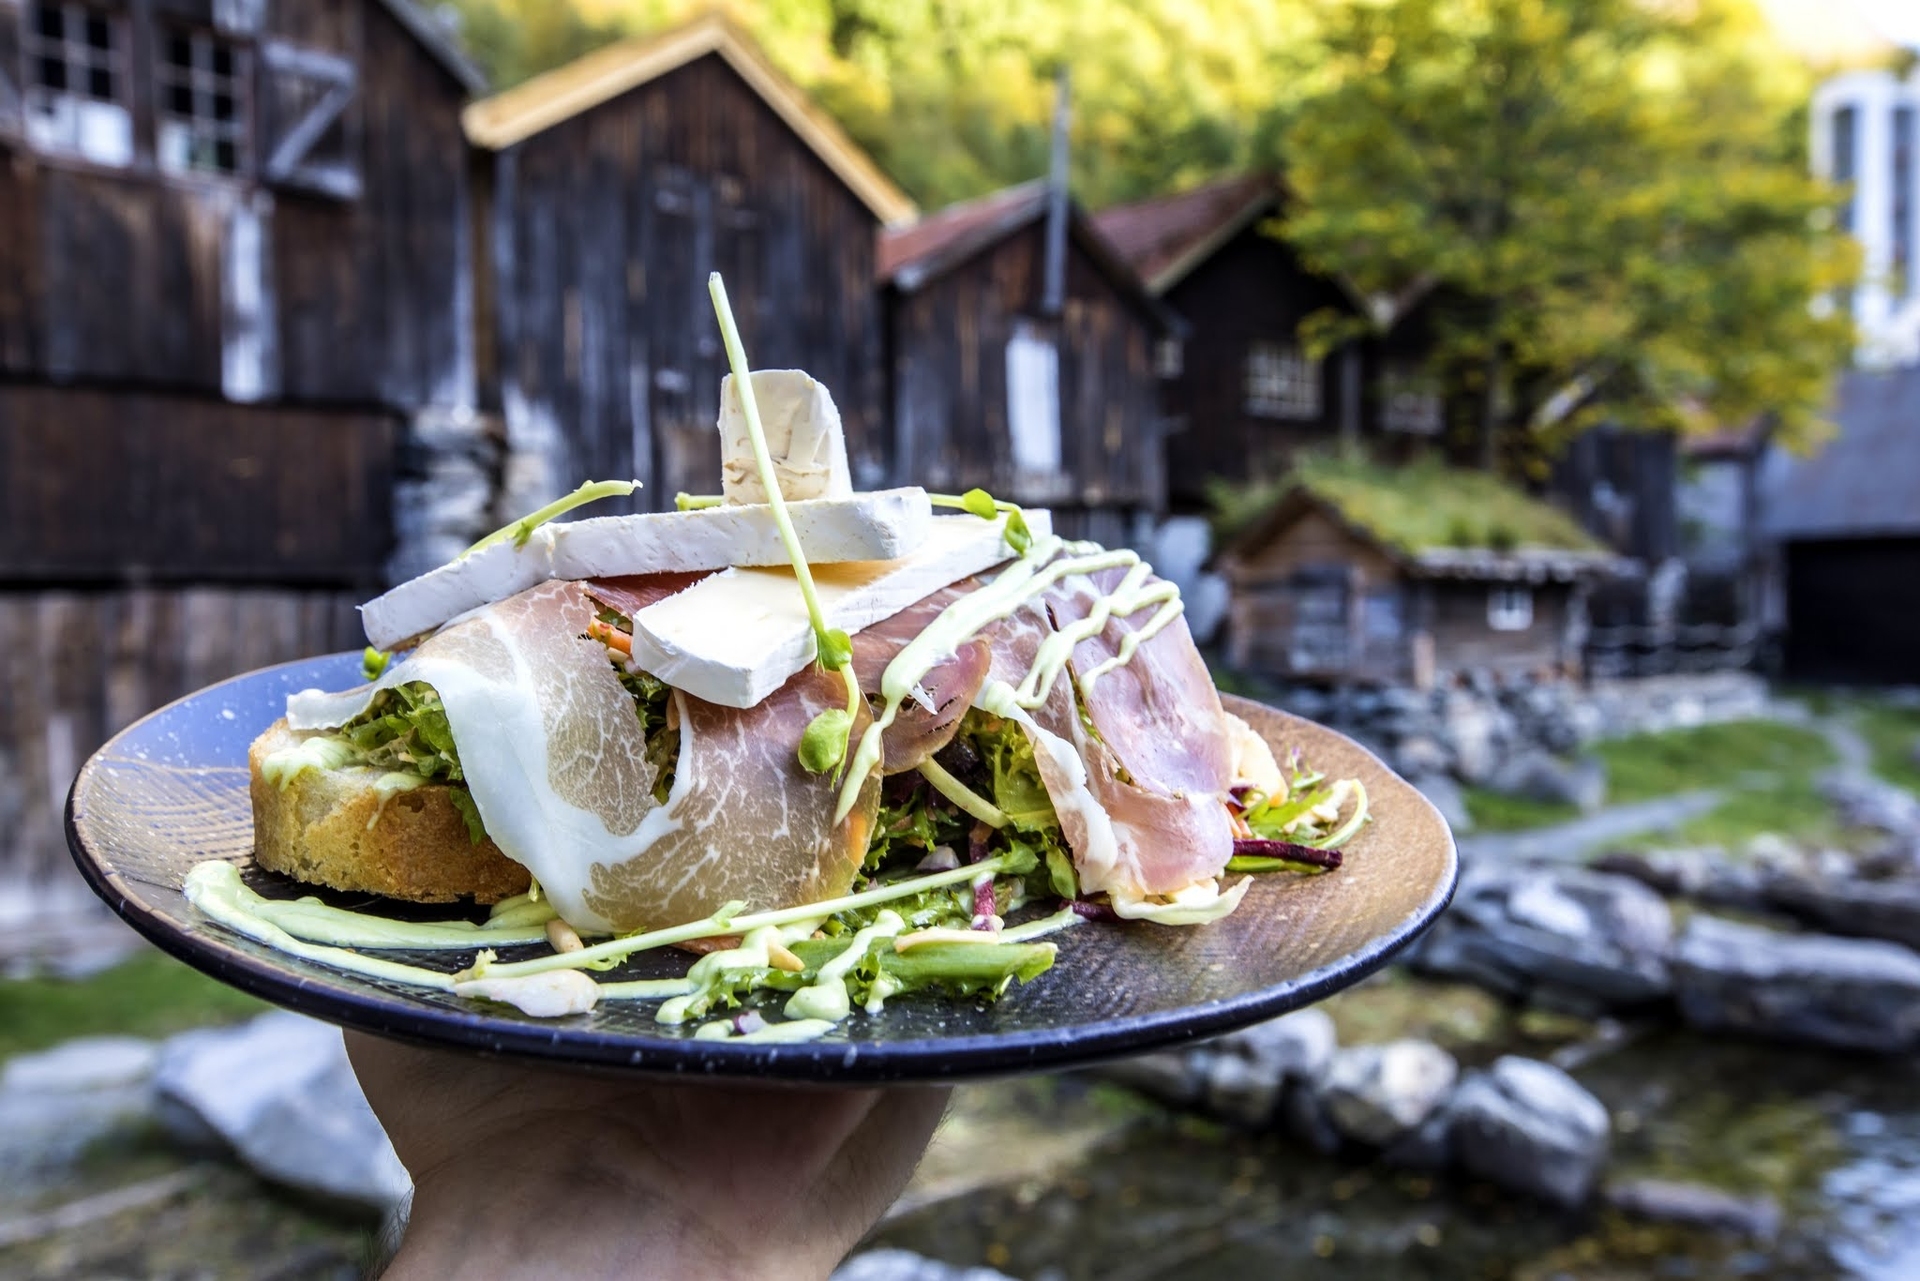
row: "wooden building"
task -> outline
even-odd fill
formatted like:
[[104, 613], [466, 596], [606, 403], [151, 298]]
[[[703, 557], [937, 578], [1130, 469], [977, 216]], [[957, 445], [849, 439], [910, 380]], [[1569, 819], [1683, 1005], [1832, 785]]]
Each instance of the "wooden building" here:
[[726, 364], [708, 295], [708, 272], [723, 272], [753, 366], [803, 368], [829, 386], [843, 418], [856, 485], [877, 485], [893, 472], [882, 406], [881, 302], [873, 286], [875, 231], [912, 218], [914, 207], [859, 149], [726, 21], [711, 16], [661, 36], [617, 43], [468, 108], [465, 127], [476, 148], [488, 244], [478, 283], [482, 397], [503, 414], [509, 448], [504, 507], [525, 510], [589, 478], [636, 477], [647, 486], [630, 501], [638, 509], [670, 508], [676, 491], [712, 492], [718, 485], [717, 393]]
[[394, 543], [393, 492], [406, 438], [424, 420], [470, 425], [473, 403], [467, 168], [458, 112], [478, 79], [436, 25], [403, 0], [268, 5], [200, 0], [0, 0], [0, 867], [45, 869], [65, 863], [57, 816], [67, 783], [88, 751], [126, 720], [194, 687], [251, 666], [360, 643], [351, 604], [379, 584]]
[[[1205, 512], [1214, 482], [1255, 483], [1278, 480], [1298, 453], [1338, 439], [1364, 443], [1376, 457], [1407, 456], [1446, 427], [1443, 399], [1423, 374], [1424, 337], [1419, 306], [1424, 289], [1400, 298], [1365, 297], [1346, 282], [1309, 271], [1292, 248], [1261, 228], [1283, 208], [1288, 192], [1275, 177], [1255, 174], [1224, 178], [1191, 190], [1102, 210], [1094, 222], [1157, 295], [1192, 326], [1182, 360], [1164, 365], [1163, 403], [1169, 420], [1168, 495], [1174, 512]], [[1301, 322], [1321, 314], [1367, 319], [1383, 336], [1351, 340], [1324, 359], [1311, 356], [1301, 334]]]
[[1920, 685], [1920, 504], [1920, 367], [1883, 372], [1853, 371], [1841, 377], [1833, 413], [1839, 434], [1808, 458], [1795, 458], [1775, 449], [1762, 466], [1760, 488], [1761, 520], [1774, 568], [1771, 593], [1778, 604], [1773, 618], [1784, 630], [1785, 674], [1793, 680], [1855, 684]]
[[[1004, 499], [1052, 509], [1058, 531], [1113, 544], [1128, 542], [1165, 509], [1164, 426], [1157, 395], [1156, 363], [1177, 358], [1184, 325], [1141, 281], [1080, 209], [1046, 181], [1034, 181], [953, 206], [881, 237], [877, 272], [886, 300], [894, 479], [952, 493], [979, 486]], [[1052, 219], [1060, 220], [1056, 256], [1048, 250]]]
[[1362, 463], [1314, 459], [1301, 464], [1278, 498], [1242, 522], [1214, 559], [1232, 590], [1224, 642], [1231, 666], [1293, 680], [1432, 686], [1434, 682], [1480, 671], [1499, 679], [1578, 670], [1585, 592], [1594, 580], [1617, 569], [1617, 560], [1564, 515], [1481, 474], [1423, 465], [1392, 471]]

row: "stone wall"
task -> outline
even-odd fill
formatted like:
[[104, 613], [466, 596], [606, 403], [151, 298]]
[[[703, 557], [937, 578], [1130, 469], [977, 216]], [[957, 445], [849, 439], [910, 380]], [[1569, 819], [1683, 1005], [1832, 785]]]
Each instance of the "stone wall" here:
[[1285, 709], [1335, 726], [1369, 744], [1410, 779], [1449, 774], [1466, 783], [1486, 783], [1512, 762], [1541, 753], [1567, 755], [1598, 739], [1756, 717], [1767, 713], [1768, 695], [1764, 680], [1746, 672], [1718, 672], [1589, 682], [1550, 680], [1498, 683], [1482, 678], [1424, 693], [1408, 688], [1332, 690], [1307, 686], [1277, 687], [1261, 694]]

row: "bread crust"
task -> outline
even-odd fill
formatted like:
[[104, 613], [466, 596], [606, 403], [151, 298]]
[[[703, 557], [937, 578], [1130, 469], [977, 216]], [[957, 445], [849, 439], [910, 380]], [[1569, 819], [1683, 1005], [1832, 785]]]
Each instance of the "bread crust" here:
[[312, 735], [291, 730], [282, 718], [254, 741], [249, 750], [250, 784], [255, 834], [255, 859], [262, 866], [305, 882], [424, 903], [437, 903], [468, 899], [487, 905], [526, 891], [531, 883], [527, 869], [506, 857], [490, 838], [474, 845], [446, 784], [428, 784], [392, 795], [383, 806], [374, 786], [383, 771], [363, 765], [335, 770], [304, 770], [282, 787], [266, 781], [261, 766], [270, 753], [296, 745]]

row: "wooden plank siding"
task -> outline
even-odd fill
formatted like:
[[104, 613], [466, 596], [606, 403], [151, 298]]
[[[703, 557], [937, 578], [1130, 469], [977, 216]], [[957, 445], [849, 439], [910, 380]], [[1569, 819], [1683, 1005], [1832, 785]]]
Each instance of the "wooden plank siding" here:
[[161, 582], [214, 581], [376, 587], [392, 542], [391, 483], [399, 424], [386, 413], [242, 406], [191, 396], [0, 384], [0, 583]]
[[718, 392], [726, 364], [706, 285], [710, 270], [723, 272], [749, 357], [756, 368], [802, 368], [827, 385], [842, 415], [856, 486], [876, 486], [889, 474], [889, 447], [881, 423], [880, 305], [872, 283], [875, 221], [871, 212], [720, 57], [710, 53], [497, 152], [490, 183], [491, 277], [486, 287], [498, 356], [482, 377], [488, 399], [502, 408], [512, 450], [535, 461], [531, 474], [508, 478], [525, 500], [563, 491], [588, 478], [636, 477], [647, 486], [626, 503], [633, 511], [670, 508], [676, 491], [715, 492], [719, 485]]
[[[1165, 478], [1153, 351], [1160, 327], [1070, 237], [1063, 314], [1045, 322], [1034, 315], [1043, 291], [1045, 222], [1041, 219], [993, 244], [989, 249], [910, 292], [888, 290], [896, 483], [917, 483], [945, 493], [980, 487], [1008, 500], [1052, 507], [1058, 532], [1121, 546], [1133, 539], [1135, 519], [1164, 509]], [[1017, 321], [1035, 323], [1057, 340], [1061, 476], [1049, 486], [1016, 476], [1008, 418], [1007, 347]]]
[[80, 765], [107, 737], [151, 709], [213, 682], [253, 668], [364, 644], [354, 607], [358, 594], [327, 589], [106, 587], [60, 590], [0, 588], [0, 871], [35, 879], [71, 873], [60, 820], [67, 789]]
[[[216, 5], [138, 0], [131, 4], [94, 3], [130, 31], [134, 155], [118, 168], [37, 150], [17, 136], [0, 136], [0, 378], [140, 386], [220, 396], [230, 391], [222, 356], [245, 331], [264, 341], [264, 385], [246, 397], [412, 410], [430, 402], [472, 404], [472, 348], [465, 142], [458, 117], [466, 91], [374, 0], [325, 0], [264, 6], [260, 31], [222, 35], [247, 51], [276, 40], [349, 59], [357, 69], [356, 89], [344, 116], [362, 191], [347, 200], [264, 180], [259, 102], [252, 102], [251, 161], [242, 175], [165, 173], [154, 156], [152, 63], [167, 31], [215, 28]], [[258, 220], [258, 315], [247, 316], [234, 291], [235, 225]], [[257, 66], [252, 95], [269, 73]]]

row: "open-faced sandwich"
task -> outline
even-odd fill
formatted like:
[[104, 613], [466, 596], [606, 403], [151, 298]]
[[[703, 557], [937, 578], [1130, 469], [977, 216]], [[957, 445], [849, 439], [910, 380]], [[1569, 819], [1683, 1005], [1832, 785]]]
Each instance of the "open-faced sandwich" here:
[[[1362, 789], [1280, 764], [1262, 737], [1225, 710], [1184, 622], [1178, 592], [1135, 553], [1055, 537], [1045, 511], [1021, 511], [977, 491], [954, 499], [914, 489], [854, 493], [830, 395], [802, 372], [746, 370], [717, 279], [714, 287], [734, 373], [722, 383], [720, 495], [680, 499], [677, 512], [548, 523], [565, 499], [364, 606], [370, 683], [340, 692], [303, 691], [250, 751], [257, 863], [307, 883], [417, 901], [496, 904], [488, 922], [418, 925], [252, 894], [229, 864], [202, 864], [188, 881], [195, 903], [236, 929], [319, 960], [553, 1014], [579, 1012], [608, 997], [663, 997], [662, 1022], [699, 1022], [760, 992], [784, 993], [782, 1022], [752, 1011], [700, 1024], [702, 1036], [806, 1037], [916, 988], [987, 997], [1048, 968], [1055, 950], [1041, 935], [1088, 918], [1198, 926], [1234, 911], [1253, 871], [1327, 869], [1366, 816]], [[620, 983], [589, 978], [640, 950], [668, 944], [708, 951], [683, 981]], [[457, 975], [367, 955], [381, 947], [487, 949]], [[501, 963], [490, 948], [544, 939], [552, 954]], [[577, 491], [573, 503], [633, 487], [601, 483]]]

